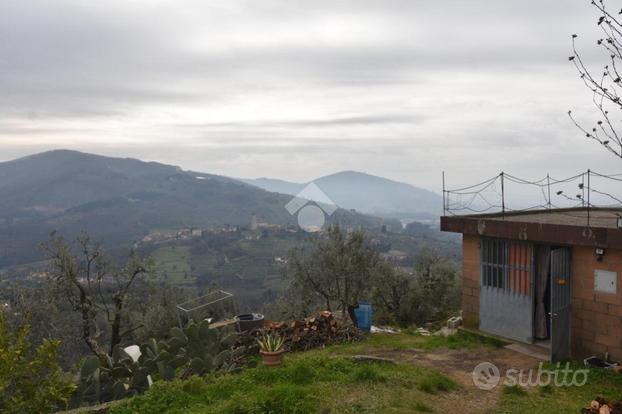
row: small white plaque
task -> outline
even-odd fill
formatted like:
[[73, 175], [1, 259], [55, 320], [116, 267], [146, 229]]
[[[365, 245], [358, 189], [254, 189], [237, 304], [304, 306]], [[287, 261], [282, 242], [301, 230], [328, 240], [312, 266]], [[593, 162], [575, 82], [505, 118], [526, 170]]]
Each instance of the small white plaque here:
[[617, 273], [612, 271], [600, 270], [595, 270], [595, 292], [617, 294]]

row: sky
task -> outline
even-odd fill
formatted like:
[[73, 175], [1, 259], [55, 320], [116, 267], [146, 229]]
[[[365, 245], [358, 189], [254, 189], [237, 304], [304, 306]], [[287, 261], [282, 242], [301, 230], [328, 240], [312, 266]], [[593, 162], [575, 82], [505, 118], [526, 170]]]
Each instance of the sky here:
[[379, 0], [375, 1], [223, 0], [197, 1], [140, 0], [72, 1], [3, 0], [0, 4], [0, 161], [58, 148], [163, 162], [198, 171], [237, 177], [269, 177], [302, 182], [342, 170], [356, 170], [391, 178], [440, 192], [442, 170], [450, 188], [477, 182], [504, 170], [522, 178], [540, 178], [548, 172], [559, 177], [591, 168], [607, 173], [622, 172], [622, 162], [584, 137], [566, 116], [570, 108], [581, 119], [592, 120], [591, 98], [568, 59], [573, 32], [589, 63], [603, 58], [594, 47], [596, 15], [587, 0]]

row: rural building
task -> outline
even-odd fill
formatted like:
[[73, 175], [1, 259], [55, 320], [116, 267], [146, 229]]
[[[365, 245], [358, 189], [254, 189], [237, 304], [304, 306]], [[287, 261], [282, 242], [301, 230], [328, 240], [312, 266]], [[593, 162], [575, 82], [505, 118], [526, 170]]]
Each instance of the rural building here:
[[593, 355], [602, 356], [607, 353], [612, 360], [622, 361], [622, 218], [622, 209], [572, 208], [489, 214], [441, 217], [441, 230], [463, 234], [463, 318], [466, 326], [523, 343], [539, 345], [545, 348], [553, 361], [571, 358], [578, 359]]

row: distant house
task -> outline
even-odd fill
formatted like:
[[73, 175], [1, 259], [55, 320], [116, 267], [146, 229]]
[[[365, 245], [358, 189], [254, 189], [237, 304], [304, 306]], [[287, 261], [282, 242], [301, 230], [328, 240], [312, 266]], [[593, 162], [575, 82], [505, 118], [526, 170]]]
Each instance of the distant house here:
[[463, 234], [463, 315], [466, 326], [520, 342], [541, 345], [553, 361], [607, 354], [613, 359], [622, 361], [622, 295], [619, 286], [622, 282], [622, 209], [569, 208], [498, 214], [441, 217], [441, 230]]
[[192, 238], [193, 237], [201, 237], [203, 231], [200, 229], [193, 228], [191, 231]]
[[394, 263], [402, 263], [406, 262], [409, 258], [409, 254], [405, 252], [397, 250], [389, 250], [388, 252], [380, 254], [383, 259], [390, 261]]

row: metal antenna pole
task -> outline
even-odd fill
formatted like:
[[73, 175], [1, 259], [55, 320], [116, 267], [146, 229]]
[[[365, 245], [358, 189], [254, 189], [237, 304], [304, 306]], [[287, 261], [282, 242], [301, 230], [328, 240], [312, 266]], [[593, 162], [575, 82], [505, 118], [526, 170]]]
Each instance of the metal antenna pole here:
[[547, 180], [548, 198], [548, 209], [551, 209], [551, 200], [550, 183], [550, 176], [548, 172], [547, 175]]
[[501, 179], [501, 186], [502, 204], [502, 214], [504, 218], [505, 216], [505, 206], [504, 187], [504, 172], [502, 171], [500, 175]]
[[587, 174], [587, 200], [587, 225], [589, 228], [590, 224], [590, 203], [591, 205], [590, 199], [590, 195], [591, 191], [590, 186], [590, 177], [591, 173], [590, 169], [588, 169]]
[[445, 180], [445, 171], [442, 171], [442, 181], [443, 199], [443, 216], [447, 215], [446, 214], [446, 199]]
[[584, 208], [585, 206], [585, 174], [581, 174], [581, 204]]

